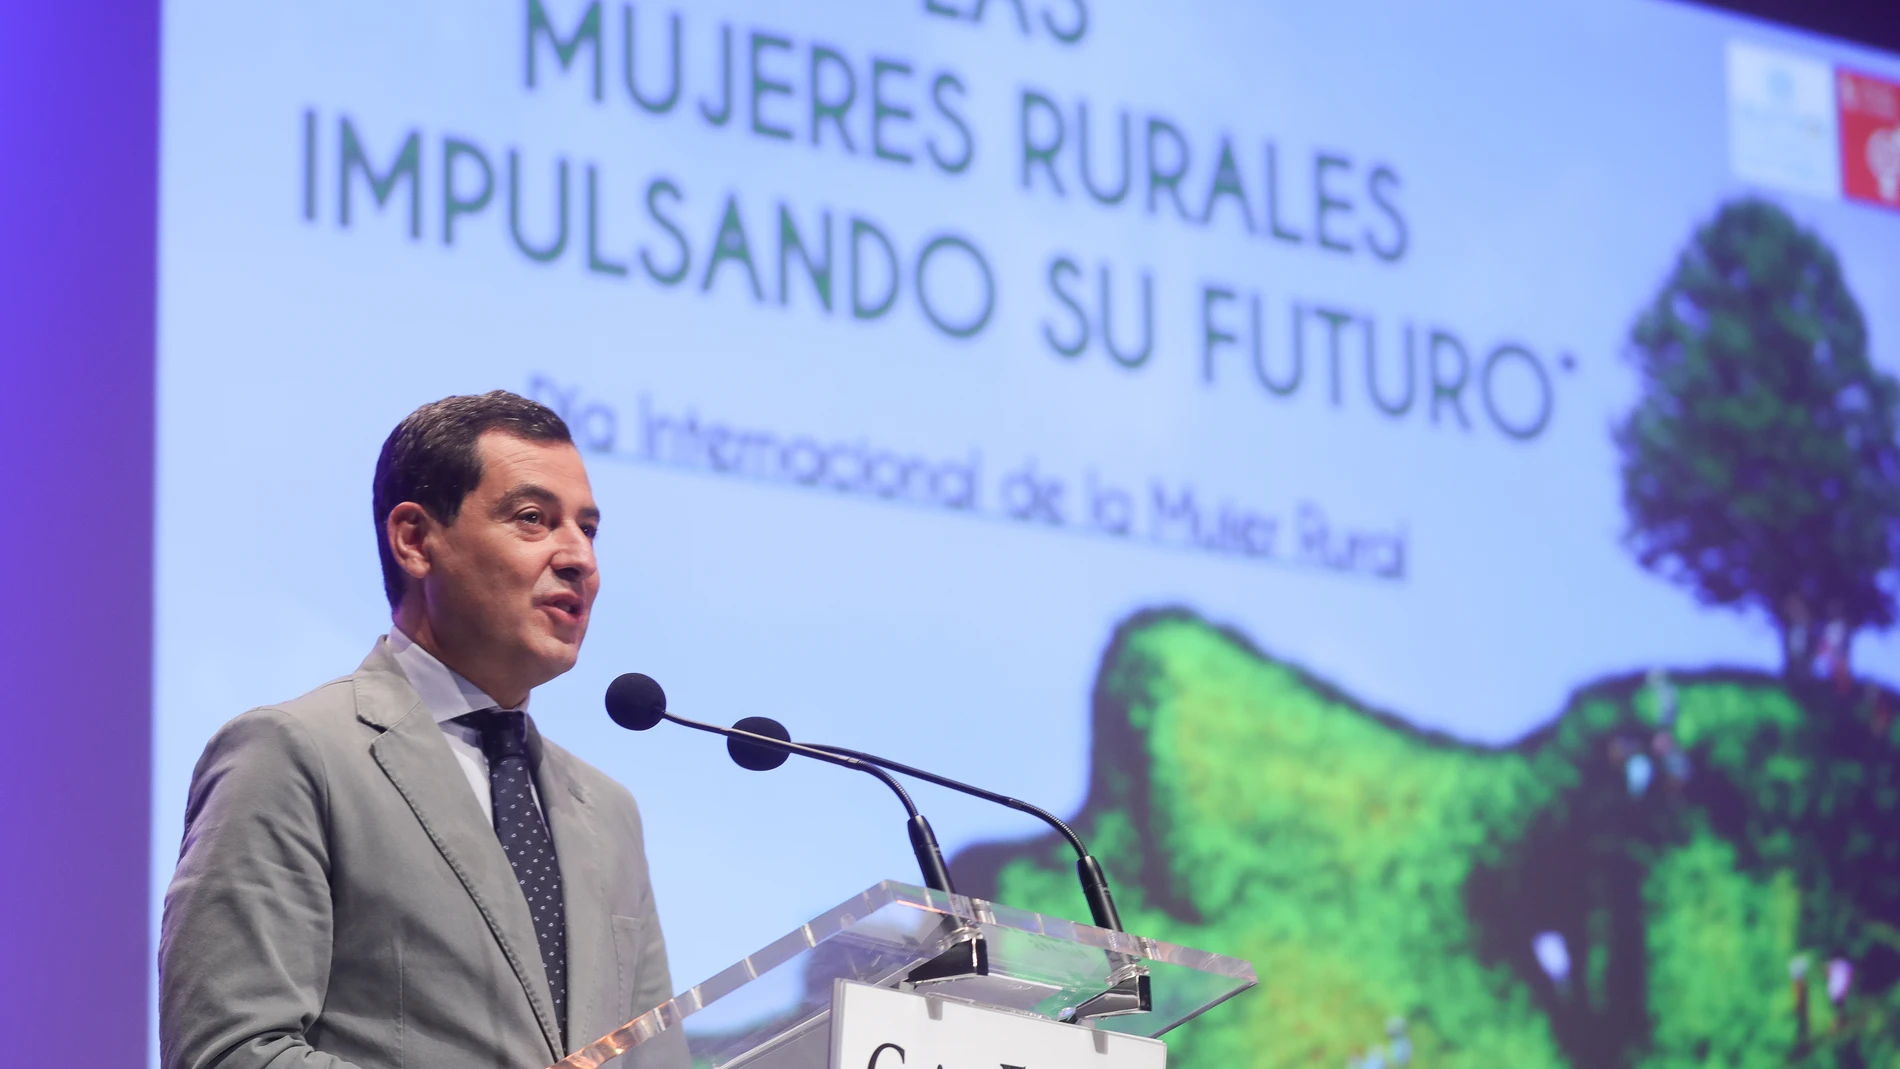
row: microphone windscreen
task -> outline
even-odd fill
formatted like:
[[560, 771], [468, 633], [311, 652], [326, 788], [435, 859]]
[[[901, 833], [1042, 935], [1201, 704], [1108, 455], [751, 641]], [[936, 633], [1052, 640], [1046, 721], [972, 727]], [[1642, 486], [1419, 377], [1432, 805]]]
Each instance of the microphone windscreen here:
[[[790, 755], [787, 751], [772, 748], [740, 738], [728, 737], [727, 747], [730, 757], [741, 767], [754, 771], [772, 770], [784, 764]], [[736, 730], [789, 742], [789, 733], [781, 723], [768, 717], [752, 716], [742, 719], [732, 726]]]
[[652, 728], [662, 720], [667, 706], [664, 691], [654, 679], [642, 673], [626, 673], [616, 678], [606, 691], [605, 704], [612, 719], [621, 726], [630, 730], [642, 731]]

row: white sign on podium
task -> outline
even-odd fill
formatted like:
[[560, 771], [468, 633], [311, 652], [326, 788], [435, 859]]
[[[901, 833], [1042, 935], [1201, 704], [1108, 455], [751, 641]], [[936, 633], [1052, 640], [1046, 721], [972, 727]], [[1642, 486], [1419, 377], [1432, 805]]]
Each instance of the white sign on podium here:
[[1075, 1025], [938, 996], [912, 993], [839, 979], [835, 983], [831, 1023], [831, 1069], [1166, 1069], [1166, 1046], [1160, 1040]]

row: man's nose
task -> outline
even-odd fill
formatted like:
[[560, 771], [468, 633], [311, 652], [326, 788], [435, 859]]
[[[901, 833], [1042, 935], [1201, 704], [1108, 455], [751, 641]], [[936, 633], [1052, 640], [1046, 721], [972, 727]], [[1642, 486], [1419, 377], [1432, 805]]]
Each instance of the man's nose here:
[[551, 564], [558, 577], [566, 581], [582, 581], [593, 575], [597, 569], [593, 543], [577, 527], [566, 527]]

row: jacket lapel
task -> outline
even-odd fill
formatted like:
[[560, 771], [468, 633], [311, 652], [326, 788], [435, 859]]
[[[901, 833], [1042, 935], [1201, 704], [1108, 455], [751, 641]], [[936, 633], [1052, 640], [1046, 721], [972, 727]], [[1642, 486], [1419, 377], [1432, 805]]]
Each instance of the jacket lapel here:
[[616, 977], [609, 970], [612, 937], [602, 840], [590, 793], [572, 768], [573, 758], [560, 748], [544, 744], [535, 729], [529, 732], [536, 758], [539, 797], [552, 834], [564, 887], [568, 967], [568, 1041], [576, 1050], [624, 1022], [613, 1021], [603, 998], [619, 989]]
[[563, 1056], [549, 991], [528, 906], [493, 829], [491, 818], [483, 813], [437, 724], [388, 651], [386, 641], [382, 640], [353, 678], [359, 718], [383, 731], [369, 746], [372, 756], [413, 811], [416, 818], [475, 903], [520, 982], [555, 1062]]

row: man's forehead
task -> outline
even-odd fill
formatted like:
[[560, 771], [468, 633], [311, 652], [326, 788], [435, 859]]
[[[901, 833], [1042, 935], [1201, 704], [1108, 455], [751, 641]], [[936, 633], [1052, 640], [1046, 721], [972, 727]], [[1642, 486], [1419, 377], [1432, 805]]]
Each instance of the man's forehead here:
[[591, 491], [586, 469], [578, 450], [569, 442], [535, 442], [494, 430], [482, 435], [477, 444], [482, 467], [481, 489], [494, 493], [511, 494], [530, 489], [551, 495], [570, 496], [577, 493], [591, 502]]

